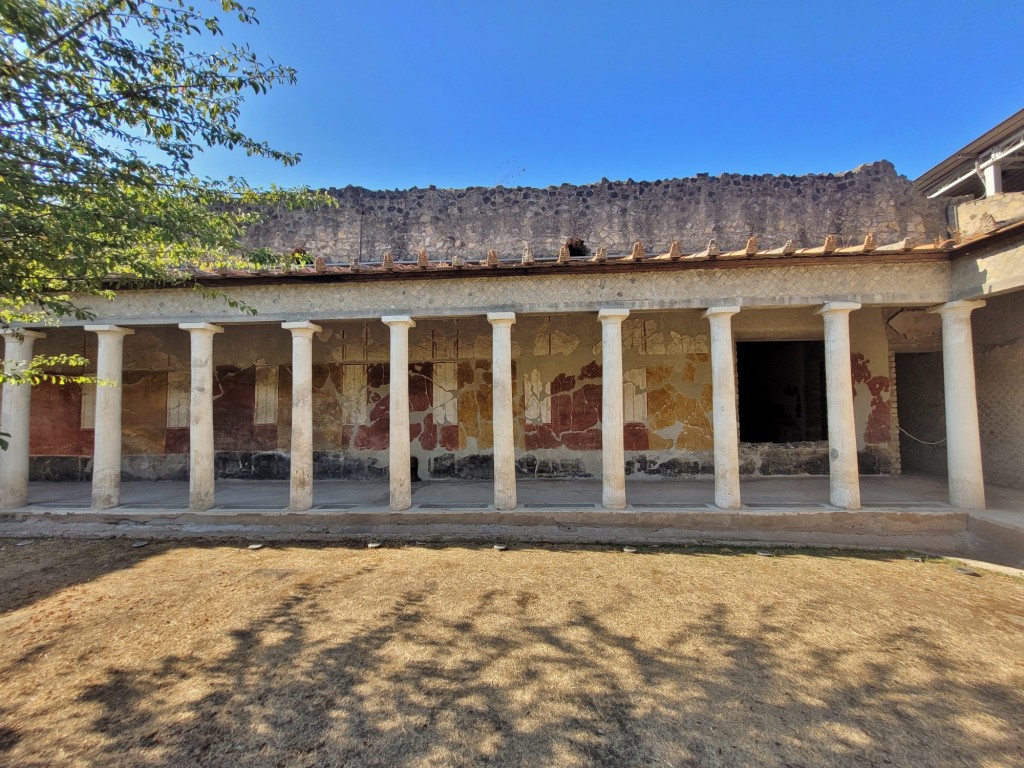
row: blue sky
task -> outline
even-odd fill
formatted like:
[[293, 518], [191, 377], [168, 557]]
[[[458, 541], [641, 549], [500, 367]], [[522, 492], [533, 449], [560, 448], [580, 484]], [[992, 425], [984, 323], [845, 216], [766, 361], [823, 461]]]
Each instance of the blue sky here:
[[304, 156], [295, 169], [222, 151], [207, 153], [193, 168], [203, 175], [241, 175], [256, 185], [362, 186], [377, 188], [545, 185], [613, 179], [655, 179], [707, 173], [802, 173], [843, 171], [884, 157], [912, 179], [1024, 105], [1024, 2], [930, 0], [781, 2], [509, 1], [331, 2], [327, 0], [252, 0], [262, 25], [228, 32], [261, 53], [299, 69], [299, 83], [247, 101], [242, 124], [252, 135]]

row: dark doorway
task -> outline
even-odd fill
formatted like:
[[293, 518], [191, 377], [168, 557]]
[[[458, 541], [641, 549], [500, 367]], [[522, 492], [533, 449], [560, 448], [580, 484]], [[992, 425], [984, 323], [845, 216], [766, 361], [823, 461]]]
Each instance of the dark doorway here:
[[899, 400], [900, 452], [902, 471], [923, 472], [942, 476], [947, 474], [947, 457], [945, 441], [945, 408], [942, 352], [929, 352], [925, 353], [900, 353], [895, 355], [896, 369], [896, 381]]
[[754, 443], [780, 443], [827, 440], [827, 414], [823, 341], [791, 341], [787, 342], [737, 342], [738, 385], [740, 441]]

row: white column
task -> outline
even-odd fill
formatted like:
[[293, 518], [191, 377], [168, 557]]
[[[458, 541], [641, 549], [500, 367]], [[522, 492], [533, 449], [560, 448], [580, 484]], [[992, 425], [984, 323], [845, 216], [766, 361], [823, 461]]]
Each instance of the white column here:
[[409, 329], [415, 326], [415, 322], [409, 315], [383, 316], [382, 321], [390, 327], [389, 444], [389, 462], [390, 506], [393, 511], [401, 511], [411, 507], [410, 445], [409, 382], [409, 344], [408, 339]]
[[988, 197], [993, 195], [1002, 193], [1002, 169], [1000, 163], [994, 163], [984, 168], [983, 173], [983, 178], [985, 189], [985, 196]]
[[313, 479], [313, 424], [312, 401], [312, 334], [322, 331], [321, 327], [310, 322], [282, 322], [282, 327], [292, 333], [292, 409], [290, 455], [290, 510], [295, 511], [308, 510], [312, 505]]
[[849, 314], [862, 305], [849, 302], [829, 302], [816, 312], [824, 318], [825, 362], [830, 471], [830, 504], [840, 508], [855, 510], [861, 508], [851, 362], [851, 350], [849, 330]]
[[971, 509], [985, 509], [985, 494], [979, 429], [971, 320], [971, 311], [985, 305], [985, 301], [954, 301], [930, 310], [939, 314], [942, 322], [944, 389], [949, 496], [951, 505]]
[[740, 311], [740, 306], [709, 307], [704, 316], [710, 321], [713, 395], [713, 407], [715, 498], [716, 506], [726, 509], [736, 509], [741, 506], [738, 439], [736, 378], [731, 323], [732, 316]]
[[213, 417], [213, 335], [224, 331], [221, 327], [207, 323], [181, 323], [178, 327], [190, 333], [191, 343], [190, 449], [190, 509], [198, 511], [208, 510], [214, 505], [215, 493], [215, 465]]
[[493, 452], [494, 468], [494, 504], [498, 510], [510, 510], [516, 508], [517, 502], [513, 424], [511, 327], [515, 322], [515, 314], [510, 312], [487, 313], [487, 318], [492, 327]]
[[622, 509], [626, 506], [625, 482], [622, 340], [621, 324], [630, 312], [624, 309], [601, 309], [598, 317], [602, 325], [602, 424], [603, 506], [610, 509]]
[[[29, 456], [31, 385], [4, 383], [2, 405], [0, 412], [0, 431], [9, 434], [7, 450], [0, 452], [0, 508], [10, 509], [25, 506], [28, 502]], [[22, 329], [19, 339], [12, 331], [4, 331], [5, 349], [4, 373], [12, 374], [24, 369], [34, 356], [32, 350], [35, 339], [46, 337], [44, 333]]]
[[125, 336], [134, 334], [133, 330], [113, 325], [87, 325], [84, 330], [96, 333], [98, 337], [97, 368], [92, 479], [92, 507], [101, 510], [116, 507], [120, 502], [122, 446], [122, 407], [123, 349]]

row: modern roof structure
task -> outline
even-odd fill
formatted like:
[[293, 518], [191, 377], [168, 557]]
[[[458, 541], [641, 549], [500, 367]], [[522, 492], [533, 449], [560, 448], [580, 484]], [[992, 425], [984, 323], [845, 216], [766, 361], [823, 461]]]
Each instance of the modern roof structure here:
[[942, 161], [915, 180], [915, 186], [929, 198], [966, 195], [985, 197], [1004, 192], [1024, 191], [1024, 108]]

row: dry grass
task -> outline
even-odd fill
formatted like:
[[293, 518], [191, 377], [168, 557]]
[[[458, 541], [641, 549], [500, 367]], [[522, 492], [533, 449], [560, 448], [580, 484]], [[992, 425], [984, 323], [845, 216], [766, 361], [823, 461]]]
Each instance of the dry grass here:
[[42, 540], [24, 548], [0, 541], [0, 764], [20, 766], [145, 766], [740, 765], [788, 766], [827, 765], [1024, 765], [1024, 580], [987, 573], [978, 578], [957, 574], [948, 562], [916, 564], [900, 557], [808, 552], [766, 559], [745, 551], [644, 549], [634, 556], [609, 548], [513, 548], [503, 554], [477, 545], [370, 549], [335, 546], [274, 546], [254, 553], [241, 544], [156, 543], [134, 551], [128, 542]]

